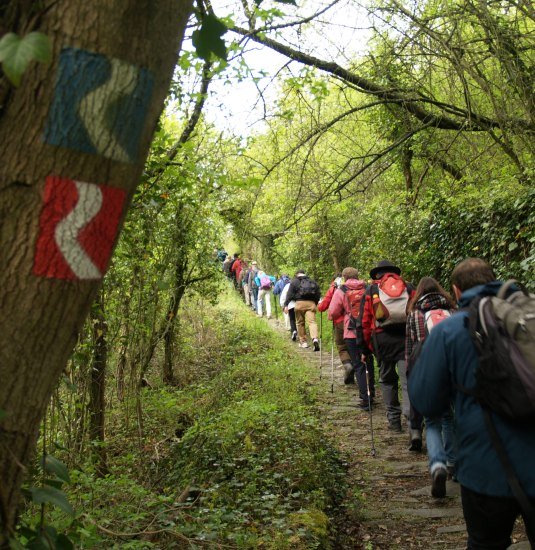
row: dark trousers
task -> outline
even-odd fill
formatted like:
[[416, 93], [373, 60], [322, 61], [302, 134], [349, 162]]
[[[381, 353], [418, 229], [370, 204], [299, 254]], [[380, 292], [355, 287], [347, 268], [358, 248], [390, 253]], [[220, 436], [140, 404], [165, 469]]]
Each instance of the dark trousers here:
[[292, 334], [297, 331], [295, 312], [294, 308], [290, 308], [292, 309], [288, 309], [289, 320], [290, 322], [290, 326]]
[[[515, 498], [499, 497], [478, 494], [461, 485], [461, 493], [463, 512], [466, 524], [468, 536], [467, 546], [468, 550], [506, 550], [511, 544], [511, 535], [516, 518], [521, 514], [521, 510]], [[530, 539], [531, 544], [535, 549], [535, 533], [530, 533], [526, 524], [526, 530]], [[535, 499], [531, 499], [534, 506]]]
[[345, 340], [350, 357], [352, 365], [355, 370], [356, 377], [359, 390], [359, 396], [362, 400], [364, 405], [368, 403], [368, 389], [366, 375], [366, 369], [368, 369], [368, 375], [370, 384], [369, 391], [372, 398], [375, 396], [375, 375], [373, 365], [373, 358], [369, 356], [366, 363], [361, 362], [362, 348], [358, 346], [356, 338], [346, 338]]

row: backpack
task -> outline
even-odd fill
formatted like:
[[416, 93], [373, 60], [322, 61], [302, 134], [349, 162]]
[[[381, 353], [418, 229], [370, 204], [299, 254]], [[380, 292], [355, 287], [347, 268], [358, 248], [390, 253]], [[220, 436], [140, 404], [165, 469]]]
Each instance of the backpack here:
[[392, 325], [405, 323], [407, 316], [407, 307], [409, 299], [409, 295], [406, 283], [396, 274], [389, 273], [383, 277], [377, 286], [377, 292], [373, 294], [373, 304], [374, 314], [377, 326], [382, 327]]
[[355, 331], [357, 330], [357, 323], [360, 313], [360, 309], [361, 303], [366, 291], [365, 285], [356, 289], [349, 289], [346, 285], [342, 285], [340, 288], [347, 298], [349, 307], [349, 319], [348, 330]]
[[[517, 424], [524, 423], [529, 426], [535, 418], [535, 295], [531, 295], [523, 285], [514, 280], [509, 280], [503, 284], [495, 297], [478, 297], [471, 302], [468, 308], [468, 328], [478, 356], [479, 363], [476, 373], [476, 384], [474, 392], [458, 386], [459, 390], [474, 396], [481, 406], [486, 427], [495, 450], [501, 463], [511, 490], [522, 510], [527, 530], [535, 531], [535, 508], [520, 483], [506, 449], [492, 419], [491, 411]], [[513, 285], [519, 289], [506, 298], [507, 293]]]
[[[520, 421], [535, 420], [535, 296], [529, 294], [524, 286], [512, 279], [504, 283], [495, 297], [483, 297], [474, 299], [468, 308], [468, 324], [471, 338], [476, 348], [479, 364], [476, 374], [476, 387], [473, 394], [481, 405], [511, 420]], [[521, 289], [505, 297], [513, 285]]]
[[268, 290], [271, 289], [272, 282], [270, 278], [266, 275], [265, 274], [260, 277], [260, 289], [264, 290]]
[[450, 317], [452, 313], [448, 310], [444, 309], [433, 309], [427, 311], [424, 316], [424, 329], [427, 337], [432, 328], [442, 321]]
[[311, 279], [307, 277], [303, 277], [300, 279], [299, 294], [301, 300], [309, 300], [316, 301], [319, 293], [319, 287], [317, 283]]
[[438, 324], [451, 316], [451, 312], [449, 310], [436, 308], [425, 312], [424, 317], [424, 325], [425, 339], [419, 340], [413, 349], [410, 356], [408, 362], [407, 370], [410, 371], [416, 362], [421, 353], [424, 342], [432, 329]]

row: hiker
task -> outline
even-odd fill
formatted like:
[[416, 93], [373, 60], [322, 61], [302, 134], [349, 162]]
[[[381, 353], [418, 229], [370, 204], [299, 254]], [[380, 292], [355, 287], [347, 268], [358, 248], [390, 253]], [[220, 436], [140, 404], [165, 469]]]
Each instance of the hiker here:
[[230, 272], [230, 268], [234, 259], [229, 256], [227, 256], [223, 262], [222, 267], [223, 273], [229, 278], [231, 277]]
[[255, 281], [256, 276], [258, 272], [258, 267], [256, 261], [252, 261], [251, 266], [251, 271], [249, 274], [247, 282], [250, 294], [250, 299], [251, 307], [255, 312], [257, 309], [258, 286]]
[[271, 290], [275, 282], [275, 277], [268, 275], [263, 271], [258, 271], [255, 277], [255, 282], [258, 288], [257, 303], [257, 315], [262, 318], [263, 314], [263, 304], [265, 301], [265, 306], [267, 318], [271, 320]]
[[248, 265], [242, 272], [242, 284], [245, 304], [250, 307], [251, 305], [251, 295], [249, 285], [249, 277], [253, 267]]
[[290, 279], [284, 287], [281, 293], [279, 302], [284, 313], [285, 317], [288, 316], [290, 327], [291, 335], [291, 339], [295, 342], [297, 339], [297, 329], [295, 313], [295, 301], [291, 300], [288, 304], [287, 308], [285, 308], [286, 299], [291, 283]]
[[[480, 305], [480, 298], [497, 296], [502, 285], [495, 277], [491, 267], [481, 258], [468, 258], [457, 265], [452, 274], [453, 290], [461, 310], [436, 326], [429, 335], [411, 372], [409, 383], [411, 396], [417, 409], [426, 416], [437, 417], [449, 411], [450, 402], [454, 402], [456, 433], [458, 442], [457, 475], [461, 488], [462, 507], [468, 535], [468, 548], [505, 549], [511, 544], [511, 534], [516, 518], [522, 513], [531, 545], [535, 548], [535, 533], [533, 509], [535, 502], [535, 430], [532, 417], [528, 421], [510, 420], [486, 407], [481, 406], [474, 393], [479, 387], [482, 365], [489, 366], [486, 358], [478, 354], [471, 333], [474, 311], [469, 309], [471, 304]], [[509, 381], [506, 376], [488, 385], [480, 396], [499, 394], [501, 387]], [[527, 387], [521, 386], [506, 394], [509, 405], [519, 402]], [[533, 341], [532, 326], [519, 324], [526, 335], [526, 342]], [[491, 353], [493, 371], [498, 366], [504, 368], [498, 357]], [[523, 356], [511, 361], [511, 369], [520, 364]], [[525, 500], [517, 500], [512, 495], [523, 491]], [[494, 407], [507, 402], [503, 394]], [[511, 338], [503, 332], [497, 338]], [[478, 337], [478, 343], [483, 342], [481, 335], [473, 334]], [[498, 346], [499, 342], [490, 341], [493, 346]], [[532, 398], [526, 402], [534, 407]], [[446, 472], [442, 471], [440, 477], [445, 478]], [[531, 502], [531, 513], [526, 509]], [[505, 467], [502, 461], [510, 463]]]
[[[401, 408], [398, 395], [399, 380], [401, 381], [402, 391], [403, 414], [408, 420], [410, 412], [406, 375], [405, 350], [405, 333], [408, 302], [415, 290], [401, 278], [401, 269], [387, 260], [381, 260], [370, 272], [372, 283], [366, 290], [365, 298], [362, 302], [360, 315], [363, 341], [363, 346], [375, 355], [378, 362], [383, 399], [387, 410], [388, 429], [401, 434]], [[366, 360], [366, 353], [363, 353], [362, 360]]]
[[[350, 365], [346, 367], [344, 383], [354, 383], [356, 373], [360, 400], [359, 407], [368, 411], [373, 404], [371, 399], [375, 394], [375, 382], [373, 368], [368, 373], [370, 385], [368, 389], [366, 372], [367, 366], [362, 359], [363, 352], [361, 339], [357, 333], [358, 329], [357, 322], [360, 315], [361, 303], [365, 297], [366, 287], [366, 282], [359, 279], [357, 269], [347, 266], [342, 272], [343, 283], [334, 293], [329, 309], [329, 319], [334, 319], [343, 314], [343, 335], [351, 360]], [[370, 396], [368, 400], [368, 392]]]
[[[290, 277], [286, 274], [282, 274], [275, 284], [273, 290], [273, 296], [279, 296], [279, 300], [286, 285], [290, 283]], [[285, 323], [285, 327], [287, 330], [291, 330], [290, 319], [289, 313], [284, 312], [284, 308], [283, 310], [284, 319]]]
[[319, 351], [318, 329], [316, 321], [316, 315], [317, 307], [320, 297], [320, 289], [318, 284], [313, 280], [309, 278], [303, 270], [298, 270], [291, 282], [286, 296], [284, 312], [288, 312], [288, 305], [293, 299], [295, 302], [295, 312], [300, 348], [309, 348], [307, 340], [305, 321], [308, 323], [309, 332], [314, 346], [314, 351]]
[[230, 269], [233, 282], [236, 289], [239, 290], [239, 278], [243, 265], [241, 258], [240, 259], [239, 254], [235, 254], [235, 260], [234, 260]]
[[[418, 284], [416, 291], [409, 304], [406, 328], [406, 360], [408, 367], [408, 377], [410, 377], [410, 368], [430, 331], [440, 322], [448, 318], [455, 311], [455, 302], [451, 297], [433, 277], [423, 277]], [[445, 495], [445, 478], [437, 474], [442, 470], [446, 469], [451, 477], [455, 479], [456, 446], [455, 442], [453, 413], [450, 407], [441, 417], [425, 417], [427, 450], [429, 462], [429, 469], [432, 479], [432, 495], [442, 499]], [[411, 403], [410, 418], [410, 451], [422, 451], [422, 416]]]
[[340, 360], [345, 373], [344, 384], [350, 384], [355, 382], [354, 377], [354, 372], [351, 358], [344, 337], [344, 312], [340, 311], [335, 315], [332, 314], [330, 309], [334, 293], [343, 283], [343, 279], [342, 274], [338, 273], [335, 276], [327, 292], [318, 305], [318, 311], [322, 312], [329, 311], [328, 317], [333, 323], [333, 330], [334, 338]]
[[245, 297], [244, 279], [245, 275], [247, 272], [249, 267], [246, 261], [242, 259], [240, 259], [240, 266], [237, 270], [237, 287], [239, 292], [244, 294]]

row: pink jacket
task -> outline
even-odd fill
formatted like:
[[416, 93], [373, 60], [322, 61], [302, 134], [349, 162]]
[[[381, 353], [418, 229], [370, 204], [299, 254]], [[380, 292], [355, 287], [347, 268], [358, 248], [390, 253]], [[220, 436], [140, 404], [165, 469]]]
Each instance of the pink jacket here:
[[[348, 330], [348, 326], [350, 318], [350, 312], [348, 299], [343, 291], [339, 287], [334, 293], [328, 311], [328, 317], [331, 321], [343, 315], [344, 317], [344, 338], [354, 339], [356, 336], [355, 332]], [[343, 284], [351, 289], [356, 289], [362, 286], [366, 286], [365, 280], [349, 279]]]

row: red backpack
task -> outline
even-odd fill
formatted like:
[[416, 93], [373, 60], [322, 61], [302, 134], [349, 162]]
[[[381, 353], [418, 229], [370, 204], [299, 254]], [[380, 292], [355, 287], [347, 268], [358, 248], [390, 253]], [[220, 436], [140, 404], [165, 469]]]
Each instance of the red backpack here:
[[363, 283], [362, 285], [355, 289], [351, 289], [344, 285], [340, 287], [342, 291], [345, 295], [347, 299], [349, 312], [349, 319], [348, 330], [355, 331], [357, 330], [357, 323], [360, 313], [360, 306], [365, 294], [366, 287]]
[[424, 316], [424, 324], [426, 335], [427, 336], [434, 326], [438, 324], [451, 316], [451, 311], [444, 309], [433, 309], [426, 312]]

